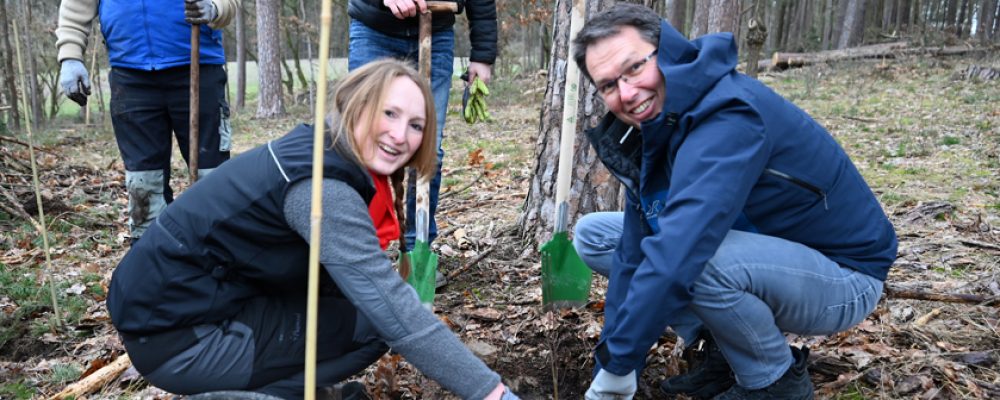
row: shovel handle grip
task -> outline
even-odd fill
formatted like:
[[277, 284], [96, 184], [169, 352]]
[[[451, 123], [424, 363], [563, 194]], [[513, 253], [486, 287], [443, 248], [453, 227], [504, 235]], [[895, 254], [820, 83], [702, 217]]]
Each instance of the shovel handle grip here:
[[429, 11], [433, 13], [449, 12], [454, 14], [458, 12], [458, 6], [456, 2], [446, 1], [427, 1], [426, 4]]

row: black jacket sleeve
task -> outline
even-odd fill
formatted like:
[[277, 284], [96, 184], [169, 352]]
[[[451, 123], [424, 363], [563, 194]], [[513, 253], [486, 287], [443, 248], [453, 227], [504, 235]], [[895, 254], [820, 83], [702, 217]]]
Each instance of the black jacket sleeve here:
[[498, 33], [496, 6], [495, 0], [467, 0], [465, 6], [466, 15], [469, 22], [470, 38], [471, 46], [470, 61], [490, 64], [494, 64], [498, 51], [497, 47]]

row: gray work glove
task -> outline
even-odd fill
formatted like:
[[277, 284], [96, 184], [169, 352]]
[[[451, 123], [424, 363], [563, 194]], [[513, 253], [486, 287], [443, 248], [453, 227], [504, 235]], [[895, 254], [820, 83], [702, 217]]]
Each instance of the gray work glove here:
[[218, 13], [212, 0], [185, 0], [185, 21], [191, 24], [207, 24], [217, 19]]
[[73, 59], [62, 60], [59, 82], [64, 94], [71, 100], [82, 106], [87, 106], [87, 97], [91, 92], [91, 85], [88, 73], [84, 65], [81, 61]]
[[636, 379], [634, 370], [625, 376], [619, 376], [601, 369], [595, 377], [585, 395], [585, 400], [631, 400], [637, 389]]

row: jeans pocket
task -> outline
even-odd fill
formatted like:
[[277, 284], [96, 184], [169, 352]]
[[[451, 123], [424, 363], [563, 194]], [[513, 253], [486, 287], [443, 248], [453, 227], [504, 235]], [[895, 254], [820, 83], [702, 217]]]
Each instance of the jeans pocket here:
[[220, 121], [219, 130], [220, 142], [219, 152], [227, 152], [231, 151], [232, 143], [232, 129], [230, 119], [230, 114], [229, 109], [226, 105], [220, 106]]

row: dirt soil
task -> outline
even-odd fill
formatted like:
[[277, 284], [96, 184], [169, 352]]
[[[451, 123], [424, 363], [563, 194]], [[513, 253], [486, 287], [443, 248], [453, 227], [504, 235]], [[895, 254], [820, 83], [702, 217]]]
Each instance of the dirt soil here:
[[[789, 337], [790, 342], [811, 348], [810, 369], [818, 398], [849, 399], [872, 398], [1000, 398], [1000, 331], [998, 268], [1000, 264], [1000, 111], [998, 82], [964, 79], [961, 72], [971, 65], [998, 67], [997, 59], [913, 58], [817, 66], [766, 75], [760, 79], [817, 117], [852, 156], [895, 225], [900, 239], [899, 256], [888, 282], [890, 288], [874, 313], [857, 327], [830, 337]], [[524, 399], [581, 398], [592, 373], [591, 351], [600, 334], [605, 280], [597, 277], [588, 307], [545, 313], [541, 308], [538, 244], [521, 238], [518, 220], [531, 178], [544, 80], [533, 76], [495, 82], [489, 101], [494, 123], [466, 125], [452, 101], [444, 144], [447, 152], [438, 218], [441, 233], [434, 247], [451, 282], [436, 296], [435, 311], [474, 352], [503, 376], [504, 382]], [[43, 201], [52, 237], [52, 269], [45, 269], [42, 244], [26, 216], [37, 216], [26, 146], [0, 139], [2, 161], [0, 267], [8, 270], [0, 295], [0, 383], [0, 398], [42, 398], [52, 394], [124, 353], [102, 303], [111, 271], [127, 249], [123, 172], [109, 127], [73, 125], [47, 134], [48, 142], [37, 152]], [[358, 378], [379, 398], [454, 398], [398, 357], [387, 356]], [[668, 331], [649, 352], [637, 398], [659, 399], [658, 381], [687, 369], [687, 362], [673, 353], [676, 338]], [[296, 122], [309, 120], [304, 107], [296, 107], [288, 120], [262, 121], [239, 115], [234, 122], [240, 151], [281, 135]], [[138, 375], [126, 372], [89, 398], [171, 398], [170, 394], [148, 386]], [[48, 275], [57, 282], [66, 326], [54, 328], [52, 303], [46, 303], [48, 287], [40, 284]], [[173, 186], [183, 191], [185, 173], [178, 163]], [[923, 293], [948, 295], [947, 301], [910, 299]], [[14, 293], [33, 289], [14, 282], [30, 278], [37, 293]]]

